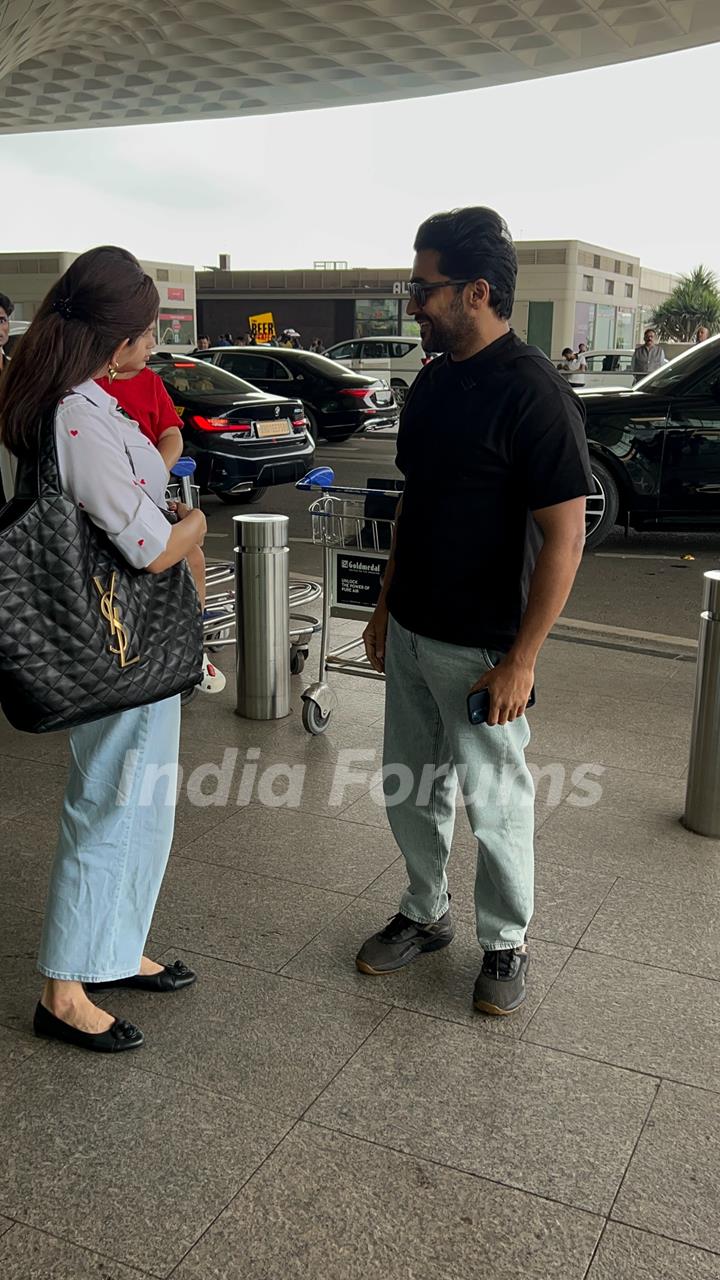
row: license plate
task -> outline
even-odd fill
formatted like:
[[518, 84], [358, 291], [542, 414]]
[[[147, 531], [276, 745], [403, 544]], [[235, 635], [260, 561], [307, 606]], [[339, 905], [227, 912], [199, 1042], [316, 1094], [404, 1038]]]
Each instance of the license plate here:
[[262, 438], [282, 436], [291, 434], [291, 425], [289, 420], [285, 418], [281, 418], [271, 421], [259, 421], [255, 423], [258, 438]]

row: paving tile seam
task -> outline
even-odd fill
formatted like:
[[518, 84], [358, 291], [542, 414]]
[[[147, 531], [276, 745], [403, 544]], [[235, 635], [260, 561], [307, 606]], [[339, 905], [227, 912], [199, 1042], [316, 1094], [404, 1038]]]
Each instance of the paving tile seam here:
[[322, 1088], [318, 1094], [299, 1116], [294, 1117], [292, 1124], [230, 1199], [184, 1255], [167, 1275], [166, 1280], [170, 1280], [184, 1261], [216, 1223], [219, 1219], [242, 1194], [255, 1177], [259, 1174], [264, 1165], [294, 1131], [301, 1122], [308, 1123], [303, 1120], [308, 1109], [316, 1103], [329, 1086], [345, 1068], [356, 1054], [367, 1042], [392, 1010], [388, 1008], [383, 1016], [356, 1048], [351, 1056]]
[[[167, 1280], [167, 1271], [147, 1271], [142, 1267], [137, 1267], [135, 1263], [125, 1262], [109, 1253], [102, 1253], [90, 1244], [78, 1244], [76, 1240], [70, 1240], [67, 1235], [59, 1235], [54, 1231], [47, 1230], [46, 1226], [36, 1226], [34, 1222], [21, 1222], [16, 1217], [12, 1217], [13, 1225], [31, 1231], [37, 1231], [37, 1235], [44, 1235], [51, 1240], [57, 1240], [61, 1244], [66, 1244], [82, 1253], [91, 1253], [93, 1258], [99, 1258], [103, 1262], [117, 1262], [133, 1275], [142, 1276], [150, 1276], [150, 1280]], [[5, 1235], [9, 1235], [11, 1231], [6, 1231]], [[1, 1235], [0, 1240], [5, 1238]]]
[[[189, 957], [197, 956], [240, 968], [298, 983], [311, 988], [319, 986], [324, 987], [330, 985], [323, 982], [298, 975], [292, 975], [284, 972], [285, 965], [279, 969], [264, 969], [256, 965], [252, 965], [244, 961], [230, 960], [194, 950], [189, 950], [184, 953]], [[378, 1004], [384, 1003], [363, 995], [352, 993], [350, 998], [372, 1006], [376, 1008]], [[159, 955], [165, 956], [170, 954], [175, 948], [169, 947], [163, 949]], [[331, 990], [341, 990], [344, 996], [348, 997], [349, 993], [345, 989], [341, 989], [330, 986]], [[302, 952], [298, 952], [285, 963], [289, 964]], [[394, 1006], [389, 1006], [388, 1011]]]
[[296, 888], [300, 887], [314, 889], [327, 895], [346, 899], [346, 905], [360, 895], [353, 892], [347, 893], [340, 890], [330, 889], [325, 886], [312, 885], [305, 882], [288, 880], [284, 877], [266, 875], [262, 872], [239, 870], [235, 867], [217, 863], [210, 863], [203, 859], [188, 859], [178, 851], [178, 857], [194, 866], [205, 866], [227, 871], [236, 871], [239, 880], [262, 881], [268, 881], [272, 883], [287, 883]]
[[651, 1230], [618, 1216], [608, 1217], [606, 1226], [614, 1224], [623, 1225], [640, 1234], [653, 1238], [661, 1239], [674, 1244], [678, 1244], [704, 1254], [713, 1259], [720, 1259], [720, 1252], [709, 1248], [697, 1242], [670, 1235], [665, 1232]]
[[198, 1084], [197, 1080], [188, 1079], [181, 1075], [171, 1075], [166, 1067], [162, 1069], [145, 1066], [135, 1063], [126, 1065], [128, 1074], [147, 1076], [167, 1082], [169, 1078], [175, 1083], [184, 1085], [191, 1089], [198, 1095], [226, 1103], [230, 1103], [246, 1112], [260, 1112], [292, 1127], [298, 1119], [296, 1112], [256, 1105], [237, 1092], [225, 1093], [217, 1089]]
[[[640, 769], [635, 766], [630, 767], [618, 762], [605, 761], [598, 759], [587, 761], [580, 761], [577, 756], [564, 756], [544, 749], [536, 754], [547, 759], [551, 757], [554, 762], [565, 764], [591, 763], [598, 766], [627, 774], [636, 774], [645, 777], [660, 777], [675, 782], [684, 776], [687, 766], [683, 766], [681, 772], [670, 772], [663, 768], [651, 769]], [[528, 763], [532, 763], [535, 758], [530, 750], [527, 754]], [[593, 754], [590, 750], [587, 754]], [[633, 817], [630, 813], [628, 817]]]
[[[482, 1034], [494, 1036], [499, 1034], [492, 1029], [496, 1021], [490, 1017], [477, 1013], [472, 1022], [450, 1015], [446, 1016], [419, 1009], [416, 1005], [402, 1004], [384, 997], [382, 999], [366, 996], [353, 994], [354, 998], [363, 1000], [374, 1005], [388, 1004], [390, 1009], [430, 1019], [444, 1025], [450, 1024], [468, 1031], [476, 1030]], [[345, 995], [349, 994], [346, 988], [335, 984], [330, 979], [313, 979], [311, 984], [307, 978], [299, 975], [285, 974], [281, 972], [278, 976], [288, 977], [294, 981], [300, 981]], [[503, 1036], [501, 1042], [520, 1043], [523, 1035], [515, 1036], [509, 1030], [507, 1036]], [[472, 1009], [472, 997], [468, 996], [468, 1009]], [[553, 1046], [539, 1045], [538, 1047], [552, 1049]], [[558, 1052], [565, 1052], [561, 1050], [554, 1050]], [[583, 1054], [584, 1060], [588, 1060]]]
[[581, 1280], [586, 1280], [589, 1276], [605, 1236], [607, 1232], [610, 1220], [606, 1217], [604, 1221], [597, 1240], [591, 1254], [587, 1267], [583, 1273]]
[[[112, 1254], [105, 1254], [85, 1243], [80, 1244], [75, 1240], [39, 1226], [32, 1222], [27, 1222], [10, 1214], [6, 1210], [2, 1210], [3, 1214], [15, 1226], [35, 1232], [52, 1240], [69, 1246], [81, 1252], [85, 1252], [99, 1259], [104, 1263], [117, 1262], [132, 1274], [142, 1277], [148, 1277], [152, 1280], [167, 1280], [167, 1272], [152, 1271], [138, 1267], [134, 1264], [130, 1264]], [[0, 1236], [0, 1241], [13, 1234], [11, 1229]]]
[[380, 1019], [357, 1046], [346, 1062], [342, 1065], [324, 1085], [320, 1091], [297, 1118], [297, 1122], [303, 1120], [312, 1106], [315, 1106], [325, 1093], [338, 1077], [351, 1063], [368, 1042], [380, 1029], [393, 1011], [393, 1006], [388, 1006]]
[[481, 1173], [436, 1159], [426, 1154], [418, 1155], [404, 1148], [381, 1142], [363, 1135], [313, 1119], [307, 1120], [301, 1117], [302, 1122], [310, 1126], [360, 1142], [364, 1142], [382, 1151], [389, 1151], [411, 1160], [428, 1163], [440, 1168], [451, 1170], [463, 1176], [472, 1178], [482, 1183], [489, 1183], [506, 1190], [510, 1189], [530, 1198], [582, 1214], [606, 1224], [609, 1220], [605, 1213], [597, 1209], [593, 1209], [536, 1191], [532, 1191], [513, 1182], [504, 1182], [485, 1173]]
[[[635, 1067], [609, 1059], [600, 1058], [590, 1054], [584, 1054], [579, 1051], [565, 1048], [561, 1049], [542, 1040], [524, 1039], [525, 1031], [515, 1042], [563, 1055], [622, 1071], [625, 1073], [654, 1081], [657, 1089], [663, 1083], [673, 1084], [683, 1088], [700, 1091], [716, 1097], [720, 1094], [720, 1086], [714, 1089], [706, 1085], [698, 1084], [660, 1073]], [[420, 1016], [432, 1017], [434, 1015], [424, 1013]], [[525, 1030], [529, 1030], [530, 1022]]]
[[[679, 970], [666, 968], [665, 966], [645, 960], [633, 959], [632, 963], [639, 967], [646, 968], [675, 977], [679, 975], [686, 974], [700, 978], [709, 983], [720, 983], [720, 977], [709, 977], [705, 974], [688, 969]], [[604, 959], [618, 959], [617, 952], [599, 950], [594, 948], [582, 945], [582, 938], [573, 949], [584, 954], [597, 956]]]

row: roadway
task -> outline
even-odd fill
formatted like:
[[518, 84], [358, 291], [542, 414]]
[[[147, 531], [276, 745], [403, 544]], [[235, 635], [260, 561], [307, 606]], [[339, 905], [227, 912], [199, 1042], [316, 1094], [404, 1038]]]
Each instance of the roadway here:
[[[585, 556], [564, 616], [606, 628], [622, 628], [654, 635], [697, 639], [703, 570], [720, 567], [720, 534], [631, 533], [627, 539], [619, 529], [598, 550]], [[321, 572], [320, 550], [312, 545], [308, 494], [296, 491], [292, 485], [269, 489], [262, 501], [251, 507], [228, 507], [209, 497], [202, 502], [208, 516], [209, 534], [206, 550], [210, 558], [230, 557], [232, 546], [231, 516], [246, 510], [257, 512], [281, 512], [290, 516], [291, 571], [314, 576]], [[333, 467], [337, 483], [363, 487], [369, 477], [398, 477], [394, 464], [395, 441], [391, 438], [361, 436], [338, 445], [321, 444], [316, 453], [316, 464]]]

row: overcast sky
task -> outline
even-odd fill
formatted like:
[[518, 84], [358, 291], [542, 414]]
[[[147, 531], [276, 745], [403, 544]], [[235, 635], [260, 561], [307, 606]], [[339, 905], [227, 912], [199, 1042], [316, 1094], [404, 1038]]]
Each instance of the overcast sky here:
[[353, 266], [409, 265], [414, 228], [428, 213], [455, 205], [481, 203], [500, 209], [517, 239], [574, 237], [640, 256], [643, 265], [680, 272], [702, 261], [720, 271], [720, 220], [718, 216], [720, 119], [714, 105], [720, 73], [720, 43], [708, 47], [618, 66], [508, 86], [404, 102], [233, 120], [0, 137], [2, 200], [0, 245], [4, 251], [81, 250], [103, 241], [124, 244], [141, 257], [202, 265], [216, 263], [218, 252], [230, 252], [234, 267], [310, 267], [315, 259], [345, 259]]

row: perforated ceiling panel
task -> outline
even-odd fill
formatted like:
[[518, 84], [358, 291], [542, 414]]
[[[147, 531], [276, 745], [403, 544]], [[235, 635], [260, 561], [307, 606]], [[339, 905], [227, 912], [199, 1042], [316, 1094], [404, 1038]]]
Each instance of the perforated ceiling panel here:
[[98, 0], [0, 0], [0, 131], [9, 132], [253, 114], [403, 98], [504, 83], [626, 60], [720, 40], [720, 0], [323, 0], [116, 0], [109, 6]]

